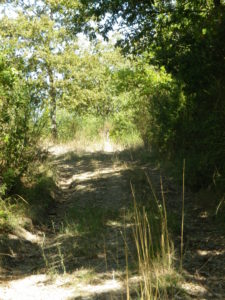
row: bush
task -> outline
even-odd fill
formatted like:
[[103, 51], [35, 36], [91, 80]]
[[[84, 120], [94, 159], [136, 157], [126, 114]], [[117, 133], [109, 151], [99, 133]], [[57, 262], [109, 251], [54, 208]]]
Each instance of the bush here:
[[134, 146], [141, 143], [141, 138], [136, 126], [133, 120], [133, 116], [131, 114], [129, 117], [129, 113], [123, 111], [113, 115], [111, 123], [112, 123], [110, 132], [110, 136], [115, 143], [121, 144], [125, 146]]

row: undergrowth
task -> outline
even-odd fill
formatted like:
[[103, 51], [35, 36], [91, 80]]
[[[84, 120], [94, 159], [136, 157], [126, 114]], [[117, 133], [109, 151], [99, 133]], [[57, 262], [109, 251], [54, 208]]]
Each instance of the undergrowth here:
[[[70, 143], [74, 141], [74, 145], [78, 148], [94, 144], [100, 144], [107, 140], [107, 134], [109, 134], [109, 138], [111, 143], [115, 145], [119, 146], [123, 148], [136, 146], [142, 144], [142, 140], [138, 131], [135, 125], [129, 118], [125, 119], [117, 115], [108, 117], [98, 116], [91, 114], [86, 114], [80, 115], [73, 113], [68, 112], [64, 110], [59, 110], [57, 117], [58, 131], [58, 136], [57, 143]], [[43, 133], [43, 137], [48, 140], [51, 140], [51, 135], [50, 130], [46, 127]]]
[[45, 223], [49, 209], [54, 206], [54, 192], [56, 189], [54, 174], [52, 171], [52, 167], [45, 162], [43, 164], [38, 161], [33, 163], [13, 188], [8, 195], [4, 195], [4, 190], [2, 186], [0, 201], [0, 229], [2, 232], [13, 231], [13, 229], [19, 226], [25, 227], [26, 225], [24, 220], [30, 219], [32, 223], [38, 224]]

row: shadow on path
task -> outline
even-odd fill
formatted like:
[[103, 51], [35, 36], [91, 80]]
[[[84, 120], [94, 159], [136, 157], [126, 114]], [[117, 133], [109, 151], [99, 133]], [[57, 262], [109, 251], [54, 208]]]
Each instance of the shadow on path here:
[[[125, 290], [123, 284], [126, 265], [126, 260], [124, 248], [124, 233], [126, 232], [127, 243], [130, 250], [129, 257], [130, 268], [136, 269], [132, 231], [132, 221], [129, 217], [129, 213], [132, 209], [132, 198], [130, 188], [131, 180], [138, 193], [138, 198], [143, 205], [151, 192], [144, 172], [148, 174], [159, 197], [161, 192], [160, 183], [160, 170], [155, 167], [150, 154], [142, 149], [121, 151], [117, 153], [80, 153], [70, 152], [49, 158], [49, 163], [56, 171], [55, 205], [49, 210], [47, 218], [37, 232], [35, 228], [33, 234], [37, 236], [37, 241], [22, 239], [10, 234], [1, 239], [1, 252], [6, 254], [1, 272], [1, 279], [18, 278], [25, 278], [35, 273], [50, 274], [67, 274], [73, 282], [77, 290], [71, 289], [71, 295], [61, 299], [120, 299]], [[218, 228], [213, 219], [205, 215], [203, 209], [197, 206], [192, 195], [186, 195], [184, 275], [186, 282], [182, 285], [187, 294], [187, 299], [225, 299], [225, 245], [224, 232]], [[176, 248], [179, 253], [179, 244], [181, 201], [181, 191], [166, 177], [162, 175], [167, 208], [169, 227], [173, 233]], [[71, 286], [64, 282], [65, 287], [68, 291]], [[41, 280], [42, 284], [48, 284]]]

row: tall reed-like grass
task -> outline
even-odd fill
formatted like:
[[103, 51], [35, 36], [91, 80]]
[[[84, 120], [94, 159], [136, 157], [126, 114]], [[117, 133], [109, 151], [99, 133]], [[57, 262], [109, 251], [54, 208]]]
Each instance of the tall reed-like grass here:
[[[139, 206], [136, 197], [133, 185], [131, 184], [134, 206], [134, 220], [133, 233], [137, 255], [138, 277], [138, 285], [135, 292], [129, 291], [129, 295], [127, 292], [127, 299], [131, 299], [131, 295], [135, 294], [138, 295], [138, 299], [144, 300], [165, 299], [174, 299], [175, 294], [178, 293], [178, 284], [180, 279], [173, 266], [173, 258], [174, 248], [168, 232], [167, 215], [162, 179], [160, 179], [161, 191], [161, 202], [158, 198], [154, 190], [151, 182], [147, 174], [146, 174], [148, 182], [151, 188], [153, 196], [150, 201], [154, 201], [156, 209], [153, 214], [149, 213], [149, 210], [143, 206]], [[156, 222], [151, 218], [156, 218], [158, 222]]]

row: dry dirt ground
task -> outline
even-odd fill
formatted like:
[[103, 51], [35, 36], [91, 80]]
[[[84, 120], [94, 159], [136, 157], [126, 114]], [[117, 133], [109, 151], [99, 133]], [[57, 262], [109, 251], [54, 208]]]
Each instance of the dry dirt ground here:
[[[55, 205], [50, 208], [46, 222], [40, 225], [28, 226], [30, 230], [22, 229], [1, 237], [1, 253], [2, 265], [0, 277], [0, 300], [21, 300], [36, 299], [40, 300], [89, 299], [126, 299], [125, 293], [126, 289], [125, 278], [126, 263], [124, 238], [126, 234], [126, 241], [131, 255], [133, 251], [132, 234], [129, 228], [129, 212], [132, 206], [132, 197], [130, 189], [130, 180], [136, 185], [141, 197], [150, 191], [146, 188], [145, 171], [149, 175], [156, 189], [160, 194], [160, 170], [140, 155], [140, 151], [100, 152], [85, 152], [79, 153], [60, 147], [51, 148], [50, 162], [56, 170], [56, 181], [58, 188], [54, 191]], [[185, 247], [182, 288], [184, 289], [183, 299], [225, 299], [225, 251], [224, 236], [222, 230], [218, 230], [213, 219], [208, 217], [204, 210], [194, 204], [193, 196], [186, 194], [185, 205]], [[163, 177], [165, 194], [167, 201], [168, 217], [175, 240], [176, 253], [179, 253], [179, 240], [181, 201], [181, 191], [172, 184], [169, 179]], [[132, 269], [132, 255], [129, 263]]]

